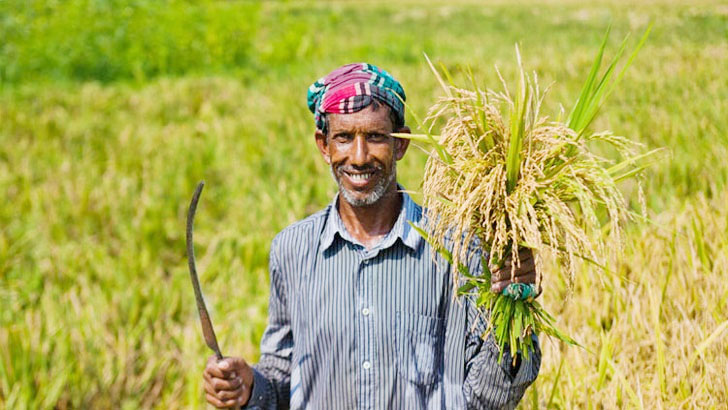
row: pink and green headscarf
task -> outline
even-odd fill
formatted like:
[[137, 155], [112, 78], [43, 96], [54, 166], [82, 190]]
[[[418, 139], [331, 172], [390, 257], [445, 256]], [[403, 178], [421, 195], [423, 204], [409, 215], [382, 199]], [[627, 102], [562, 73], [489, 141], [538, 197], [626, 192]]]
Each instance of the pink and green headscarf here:
[[326, 125], [322, 113], [354, 113], [370, 105], [374, 99], [389, 106], [401, 124], [404, 124], [404, 102], [406, 98], [405, 93], [400, 83], [387, 72], [373, 65], [365, 63], [354, 63], [337, 68], [326, 76], [313, 83], [308, 90], [307, 96], [308, 108], [315, 115], [316, 127], [321, 130], [325, 130]]

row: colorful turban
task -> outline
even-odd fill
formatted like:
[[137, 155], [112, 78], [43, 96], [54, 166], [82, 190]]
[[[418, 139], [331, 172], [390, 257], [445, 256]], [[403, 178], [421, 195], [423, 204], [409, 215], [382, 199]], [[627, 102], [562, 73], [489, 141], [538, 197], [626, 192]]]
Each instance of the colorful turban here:
[[355, 63], [340, 67], [314, 83], [309, 87], [307, 95], [308, 108], [315, 116], [316, 127], [323, 131], [326, 126], [322, 113], [354, 113], [370, 105], [374, 98], [390, 107], [401, 123], [404, 124], [404, 103], [406, 96], [401, 84], [385, 71], [375, 66], [365, 63]]

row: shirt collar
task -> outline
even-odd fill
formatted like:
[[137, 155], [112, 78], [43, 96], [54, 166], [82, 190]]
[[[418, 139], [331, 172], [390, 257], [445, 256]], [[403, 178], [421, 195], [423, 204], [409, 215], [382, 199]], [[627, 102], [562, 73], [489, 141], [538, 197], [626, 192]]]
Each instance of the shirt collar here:
[[[416, 250], [422, 239], [420, 235], [410, 226], [409, 221], [419, 226], [422, 218], [422, 210], [420, 206], [415, 203], [401, 185], [398, 184], [398, 190], [401, 194], [403, 199], [399, 214], [397, 219], [391, 230], [376, 247], [382, 249], [390, 247], [395, 243], [397, 239], [401, 240], [403, 244], [413, 250]], [[359, 242], [353, 239], [346, 229], [338, 211], [338, 206], [339, 194], [337, 193], [329, 206], [329, 211], [325, 227], [322, 233], [320, 245], [322, 251], [327, 249], [332, 245], [337, 234], [343, 239], [354, 244], [359, 244]]]

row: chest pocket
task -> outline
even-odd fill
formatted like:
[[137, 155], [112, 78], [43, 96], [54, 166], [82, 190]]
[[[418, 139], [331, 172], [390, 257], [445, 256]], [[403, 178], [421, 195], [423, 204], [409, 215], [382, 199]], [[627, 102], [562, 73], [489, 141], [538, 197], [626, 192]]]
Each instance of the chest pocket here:
[[443, 366], [444, 320], [439, 318], [414, 314], [397, 313], [395, 325], [395, 340], [397, 352], [397, 362], [399, 374], [410, 382], [421, 385], [430, 385], [438, 382]]

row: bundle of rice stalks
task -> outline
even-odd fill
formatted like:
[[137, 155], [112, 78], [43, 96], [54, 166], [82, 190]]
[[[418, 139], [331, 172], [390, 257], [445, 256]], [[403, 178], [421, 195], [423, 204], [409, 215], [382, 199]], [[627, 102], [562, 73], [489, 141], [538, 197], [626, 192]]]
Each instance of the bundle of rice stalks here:
[[[505, 259], [510, 255], [512, 276], [519, 265], [519, 253], [524, 248], [532, 249], [540, 287], [544, 263], [549, 260], [561, 266], [567, 283], [571, 288], [579, 265], [585, 260], [601, 266], [609, 249], [619, 250], [622, 225], [631, 216], [624, 198], [617, 186], [618, 181], [637, 174], [647, 166], [644, 160], [655, 153], [636, 155], [638, 144], [607, 131], [587, 132], [588, 128], [606, 97], [610, 94], [646, 38], [649, 28], [634, 52], [617, 76], [613, 78], [616, 65], [625, 47], [626, 40], [601, 78], [597, 78], [607, 38], [605, 38], [578, 101], [565, 122], [551, 120], [540, 112], [543, 96], [535, 74], [529, 75], [523, 70], [520, 55], [516, 49], [520, 76], [515, 94], [511, 93], [499, 73], [503, 86], [502, 92], [477, 88], [471, 74], [472, 89], [455, 86], [449, 73], [442, 67], [447, 84], [428, 60], [446, 94], [432, 107], [426, 120], [432, 126], [438, 118], [446, 121], [440, 135], [399, 135], [435, 146], [426, 165], [422, 192], [425, 206], [430, 214], [429, 223], [419, 231], [453, 266], [455, 282], [461, 293], [475, 294], [479, 306], [489, 319], [489, 328], [502, 352], [507, 344], [514, 359], [519, 351], [527, 356], [532, 349], [532, 333], [544, 333], [572, 344], [576, 342], [556, 329], [553, 319], [532, 296], [521, 300], [511, 286], [498, 295], [491, 291], [489, 266], [501, 268]], [[483, 261], [484, 276], [472, 276], [460, 261], [469, 257], [466, 250], [473, 241], [478, 242], [490, 261]], [[595, 154], [589, 148], [595, 142], [604, 143], [616, 148], [623, 160], [617, 163]]]

